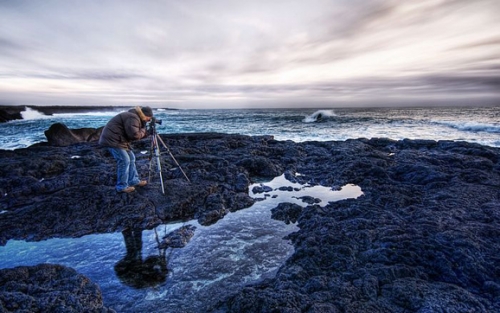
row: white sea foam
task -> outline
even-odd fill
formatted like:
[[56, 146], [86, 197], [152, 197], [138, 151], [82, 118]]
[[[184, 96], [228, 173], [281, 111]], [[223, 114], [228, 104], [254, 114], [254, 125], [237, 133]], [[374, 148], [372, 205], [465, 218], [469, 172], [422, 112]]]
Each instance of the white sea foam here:
[[48, 116], [36, 110], [29, 107], [26, 107], [25, 111], [20, 112], [21, 115], [24, 120], [32, 120], [45, 118]]
[[435, 121], [435, 123], [447, 126], [462, 131], [477, 132], [500, 133], [500, 124], [495, 124], [475, 122], [455, 121]]
[[60, 117], [67, 117], [86, 116], [93, 116], [98, 117], [105, 116], [105, 117], [109, 116], [113, 116], [119, 113], [120, 112], [114, 111], [104, 111], [100, 112], [92, 112], [72, 113], [54, 113], [53, 115], [55, 118]]

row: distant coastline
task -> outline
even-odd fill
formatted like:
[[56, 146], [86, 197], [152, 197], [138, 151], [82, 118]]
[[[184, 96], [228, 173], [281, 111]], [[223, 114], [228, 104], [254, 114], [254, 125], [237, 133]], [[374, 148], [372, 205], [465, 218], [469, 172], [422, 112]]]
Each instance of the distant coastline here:
[[[13, 120], [18, 120], [23, 119], [21, 112], [25, 111], [28, 108], [34, 109], [45, 115], [49, 115], [65, 113], [84, 113], [91, 112], [114, 111], [118, 112], [130, 109], [133, 106], [67, 106], [69, 105], [63, 106], [56, 105], [50, 106], [24, 105], [8, 106], [4, 105], [0, 107], [0, 123], [7, 122]], [[155, 108], [153, 109], [172, 110], [176, 110], [178, 109], [166, 108]]]

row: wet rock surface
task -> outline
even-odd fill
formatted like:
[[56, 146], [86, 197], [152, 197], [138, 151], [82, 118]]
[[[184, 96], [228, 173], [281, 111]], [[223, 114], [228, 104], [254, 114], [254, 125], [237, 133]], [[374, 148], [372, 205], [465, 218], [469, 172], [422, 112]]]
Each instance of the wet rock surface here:
[[0, 312], [78, 312], [111, 313], [116, 311], [106, 308], [103, 304], [101, 292], [98, 286], [82, 275], [70, 268], [59, 265], [47, 264], [36, 265], [38, 266], [26, 267], [18, 267], [11, 269], [0, 269]]
[[[162, 156], [166, 194], [161, 193], [158, 175], [154, 175], [148, 185], [130, 194], [121, 194], [114, 191], [115, 165], [112, 156], [94, 143], [82, 143], [62, 148], [40, 145], [13, 151], [0, 151], [0, 243], [5, 244], [9, 239], [40, 240], [56, 237], [76, 237], [88, 234], [121, 231], [130, 228], [149, 229], [162, 223], [195, 218], [203, 225], [215, 223], [229, 212], [249, 207], [255, 200], [248, 196], [248, 186], [256, 178], [273, 178], [282, 174], [293, 182], [324, 185], [336, 189], [348, 183], [359, 185], [365, 194], [360, 198], [334, 202], [321, 207], [312, 199], [305, 209], [283, 203], [273, 210], [273, 216], [285, 222], [297, 222], [300, 230], [289, 236], [296, 251], [274, 278], [245, 288], [229, 298], [222, 294], [220, 305], [213, 311], [244, 312], [500, 312], [500, 212], [500, 149], [460, 142], [412, 140], [362, 139], [339, 142], [306, 142], [276, 141], [270, 136], [253, 137], [211, 133], [191, 134], [161, 135], [191, 181], [187, 181], [166, 152]], [[149, 156], [136, 152], [138, 168], [143, 178], [148, 176]], [[135, 152], [148, 150], [150, 141], [144, 140], [135, 145]]]

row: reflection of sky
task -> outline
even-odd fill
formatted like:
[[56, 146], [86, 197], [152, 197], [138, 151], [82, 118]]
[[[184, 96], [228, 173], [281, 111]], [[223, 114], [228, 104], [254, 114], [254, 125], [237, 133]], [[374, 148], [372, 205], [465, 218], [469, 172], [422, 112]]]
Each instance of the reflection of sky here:
[[500, 7], [496, 0], [440, 0], [406, 1], [383, 0], [239, 1], [220, 0], [212, 1], [96, 1], [27, 1], [0, 1], [0, 93], [3, 104], [118, 104], [147, 103], [151, 105], [183, 108], [204, 107], [244, 107], [289, 105], [316, 106], [321, 103], [351, 105], [381, 101], [417, 101], [423, 97], [443, 102], [450, 98], [499, 99], [498, 89], [500, 61]]
[[[310, 205], [303, 199], [315, 199], [320, 201], [314, 204], [324, 206], [331, 202], [333, 202], [345, 199], [354, 199], [364, 194], [358, 185], [348, 184], [343, 186], [338, 190], [332, 190], [332, 188], [319, 185], [313, 185], [295, 183], [291, 182], [285, 178], [285, 174], [283, 174], [266, 183], [255, 183], [249, 187], [251, 197], [259, 199], [265, 199], [266, 205], [272, 206], [276, 206], [280, 203], [294, 203], [304, 207]], [[261, 193], [252, 191], [256, 187], [267, 187], [273, 190]]]

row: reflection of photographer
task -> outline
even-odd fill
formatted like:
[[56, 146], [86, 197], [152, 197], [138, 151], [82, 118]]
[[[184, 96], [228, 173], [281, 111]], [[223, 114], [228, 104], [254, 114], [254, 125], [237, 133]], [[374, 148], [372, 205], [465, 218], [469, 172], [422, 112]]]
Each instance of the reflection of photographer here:
[[122, 232], [125, 242], [127, 252], [124, 258], [118, 262], [116, 264], [114, 268], [119, 279], [126, 285], [136, 288], [154, 287], [166, 281], [166, 277], [168, 272], [166, 259], [164, 255], [154, 256], [149, 256], [143, 260], [142, 257], [142, 230], [136, 229], [127, 229]]

